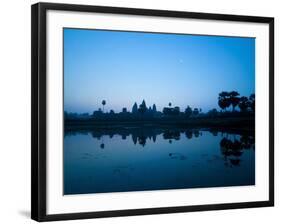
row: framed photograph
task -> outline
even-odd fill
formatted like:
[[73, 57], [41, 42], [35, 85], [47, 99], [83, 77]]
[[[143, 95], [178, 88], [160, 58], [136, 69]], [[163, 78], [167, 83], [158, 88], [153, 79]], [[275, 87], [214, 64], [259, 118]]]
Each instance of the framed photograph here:
[[267, 17], [246, 16], [128, 8], [42, 3], [32, 5], [32, 220], [44, 221], [169, 213], [269, 206], [274, 206], [274, 19]]

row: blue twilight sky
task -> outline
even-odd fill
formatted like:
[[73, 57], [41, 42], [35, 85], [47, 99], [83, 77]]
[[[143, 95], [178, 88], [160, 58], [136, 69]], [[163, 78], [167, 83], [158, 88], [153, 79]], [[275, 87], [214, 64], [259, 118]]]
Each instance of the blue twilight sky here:
[[160, 111], [171, 102], [173, 106], [179, 106], [182, 112], [188, 104], [192, 107], [202, 108], [204, 113], [213, 108], [218, 108], [217, 101], [219, 92], [236, 90], [242, 95], [248, 96], [255, 91], [255, 38], [249, 38], [168, 34], [161, 34], [151, 33], [73, 29], [66, 28], [64, 32], [64, 102], [65, 110], [69, 112], [92, 112], [102, 107], [101, 101], [106, 100], [105, 112], [112, 109], [116, 112], [120, 112], [124, 106], [130, 111], [135, 101], [139, 105], [144, 98], [148, 107], [154, 103]]

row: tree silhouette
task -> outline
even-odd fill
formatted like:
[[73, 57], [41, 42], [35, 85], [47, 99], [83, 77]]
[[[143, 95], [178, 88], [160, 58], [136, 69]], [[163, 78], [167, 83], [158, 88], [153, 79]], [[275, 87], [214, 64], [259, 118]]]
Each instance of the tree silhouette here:
[[255, 112], [255, 94], [251, 94], [249, 98], [249, 104], [252, 111]]
[[239, 96], [240, 94], [236, 91], [231, 91], [229, 94], [229, 99], [230, 103], [232, 106], [232, 111], [235, 111], [235, 107], [239, 104], [240, 99]]
[[219, 107], [224, 111], [225, 111], [228, 106], [227, 107], [227, 102], [224, 100], [220, 99], [218, 102]]
[[170, 108], [172, 105], [172, 103], [170, 101], [168, 105], [169, 105]]
[[247, 97], [244, 96], [240, 98], [240, 101], [238, 105], [240, 109], [241, 112], [246, 112], [249, 106], [249, 102]]
[[225, 111], [225, 109], [231, 105], [229, 98], [229, 93], [225, 91], [224, 91], [220, 93], [219, 92], [218, 103], [219, 107], [224, 111]]
[[106, 105], [106, 101], [104, 100], [102, 100], [103, 110], [104, 113], [104, 106]]

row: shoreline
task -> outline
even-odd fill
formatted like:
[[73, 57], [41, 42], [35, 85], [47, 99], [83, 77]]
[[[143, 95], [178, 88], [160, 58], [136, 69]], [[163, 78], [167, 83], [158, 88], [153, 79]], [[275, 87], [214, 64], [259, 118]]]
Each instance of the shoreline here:
[[184, 118], [167, 118], [147, 119], [135, 120], [137, 119], [118, 120], [86, 119], [82, 119], [64, 120], [64, 127], [65, 131], [71, 130], [100, 129], [117, 129], [140, 128], [205, 128], [226, 129], [243, 130], [254, 131], [255, 127], [255, 119], [252, 115], [251, 117], [226, 117], [208, 118], [204, 117], [183, 119]]

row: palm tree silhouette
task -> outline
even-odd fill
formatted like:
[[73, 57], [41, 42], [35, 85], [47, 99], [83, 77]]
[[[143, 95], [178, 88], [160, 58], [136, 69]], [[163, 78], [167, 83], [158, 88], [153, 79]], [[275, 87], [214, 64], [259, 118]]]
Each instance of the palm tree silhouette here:
[[250, 105], [248, 98], [244, 96], [243, 95], [240, 99], [240, 101], [238, 105], [238, 107], [239, 107], [241, 112], [246, 112], [248, 107], [249, 107], [249, 103]]
[[103, 110], [104, 113], [104, 106], [106, 105], [106, 101], [104, 100], [102, 100]]
[[231, 91], [229, 94], [229, 100], [232, 106], [232, 111], [235, 111], [235, 107], [239, 104], [240, 99], [239, 96], [240, 94], [236, 91]]
[[231, 105], [230, 96], [229, 92], [224, 91], [220, 93], [219, 92], [218, 103], [219, 107], [224, 111]]
[[249, 98], [250, 106], [250, 107], [254, 113], [255, 111], [255, 94], [251, 94]]

